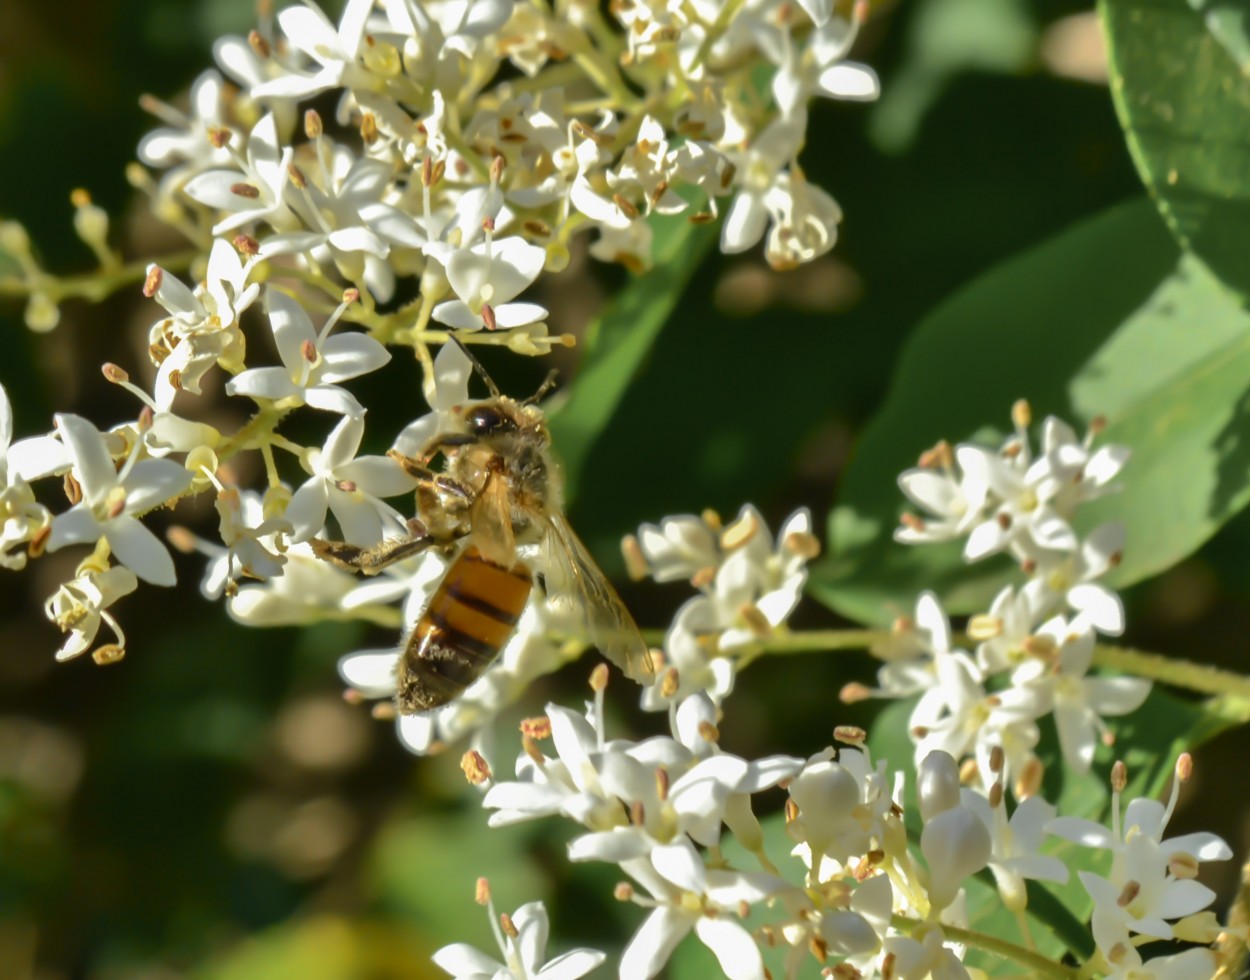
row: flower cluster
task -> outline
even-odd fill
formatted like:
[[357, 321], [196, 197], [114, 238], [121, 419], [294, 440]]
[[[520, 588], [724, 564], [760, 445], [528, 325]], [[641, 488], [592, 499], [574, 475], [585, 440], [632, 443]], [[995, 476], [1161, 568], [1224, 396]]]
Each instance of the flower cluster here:
[[807, 579], [806, 563], [819, 554], [819, 543], [812, 532], [811, 514], [804, 508], [788, 517], [774, 540], [757, 508], [747, 504], [728, 527], [714, 512], [665, 518], [659, 525], [644, 524], [636, 535], [625, 539], [622, 551], [635, 579], [650, 577], [659, 582], [687, 579], [699, 592], [681, 607], [664, 639], [663, 666], [655, 683], [644, 692], [642, 704], [646, 710], [666, 710], [696, 691], [706, 692], [718, 706], [732, 691], [736, 672], [764, 642], [784, 631], [786, 620], [797, 605]]
[[1089, 676], [1099, 635], [1117, 636], [1124, 630], [1124, 609], [1119, 596], [1098, 579], [1118, 564], [1124, 543], [1124, 528], [1116, 522], [1097, 527], [1081, 541], [1070, 522], [1080, 503], [1107, 492], [1129, 456], [1124, 446], [1092, 447], [1095, 428], [1081, 441], [1069, 426], [1052, 416], [1044, 422], [1041, 451], [1034, 458], [1027, 431], [1029, 407], [1020, 401], [1012, 412], [1017, 431], [997, 452], [967, 443], [952, 449], [944, 442], [925, 454], [920, 467], [903, 473], [899, 482], [905, 493], [934, 517], [922, 519], [907, 514], [895, 537], [911, 544], [966, 536], [965, 560], [972, 561], [1006, 550], [1030, 577], [1022, 587], [1003, 587], [987, 612], [971, 617], [966, 633], [973, 650], [958, 649], [938, 597], [927, 592], [918, 599], [914, 617], [897, 621], [888, 641], [873, 650], [885, 661], [876, 691], [848, 688], [845, 697], [920, 695], [909, 721], [918, 760], [939, 749], [958, 759], [973, 757], [984, 774], [991, 751], [1002, 750], [1019, 798], [1031, 794], [1041, 777], [1038, 719], [1053, 713], [1065, 762], [1077, 773], [1088, 773], [1099, 739], [1110, 745], [1114, 737], [1102, 718], [1132, 713], [1148, 696], [1151, 684], [1142, 678]]

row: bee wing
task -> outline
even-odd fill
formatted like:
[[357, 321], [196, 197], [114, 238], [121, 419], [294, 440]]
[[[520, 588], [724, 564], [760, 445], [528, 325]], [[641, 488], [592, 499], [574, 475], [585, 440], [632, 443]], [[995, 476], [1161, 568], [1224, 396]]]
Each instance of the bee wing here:
[[649, 684], [655, 680], [655, 669], [647, 645], [632, 616], [615, 590], [565, 519], [557, 514], [549, 518], [548, 552], [552, 566], [546, 573], [549, 596], [558, 600], [562, 596], [579, 604], [576, 613], [582, 620], [588, 640], [629, 677], [641, 684]]
[[488, 475], [481, 491], [473, 501], [470, 508], [471, 545], [476, 547], [487, 559], [505, 568], [511, 567], [516, 561], [516, 544], [512, 527], [510, 498], [506, 481], [499, 473], [492, 471]]

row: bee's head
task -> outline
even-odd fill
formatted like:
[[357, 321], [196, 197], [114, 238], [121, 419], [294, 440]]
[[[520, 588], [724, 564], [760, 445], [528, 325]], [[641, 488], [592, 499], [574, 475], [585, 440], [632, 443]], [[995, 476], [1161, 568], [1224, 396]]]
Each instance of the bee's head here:
[[483, 438], [514, 432], [518, 430], [517, 420], [512, 412], [505, 411], [498, 399], [469, 406], [466, 406], [463, 417], [465, 426], [470, 434]]

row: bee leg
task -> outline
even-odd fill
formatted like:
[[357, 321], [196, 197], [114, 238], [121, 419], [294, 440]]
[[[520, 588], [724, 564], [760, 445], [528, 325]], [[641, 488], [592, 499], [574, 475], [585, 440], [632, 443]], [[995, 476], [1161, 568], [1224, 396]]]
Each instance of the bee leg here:
[[390, 565], [422, 552], [439, 543], [435, 536], [430, 533], [422, 522], [410, 519], [408, 526], [410, 537], [402, 539], [387, 539], [367, 549], [347, 542], [313, 539], [309, 542], [318, 557], [338, 567], [371, 575], [378, 573]]

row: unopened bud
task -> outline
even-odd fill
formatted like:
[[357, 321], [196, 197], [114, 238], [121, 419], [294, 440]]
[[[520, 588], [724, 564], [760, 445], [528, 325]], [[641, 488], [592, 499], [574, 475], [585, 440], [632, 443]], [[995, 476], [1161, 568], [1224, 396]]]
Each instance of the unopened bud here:
[[48, 333], [58, 325], [60, 318], [59, 306], [47, 292], [37, 291], [30, 294], [24, 313], [24, 320], [28, 328], [36, 333]]
[[0, 249], [15, 257], [28, 255], [31, 248], [29, 236], [23, 225], [13, 220], [0, 221]]

